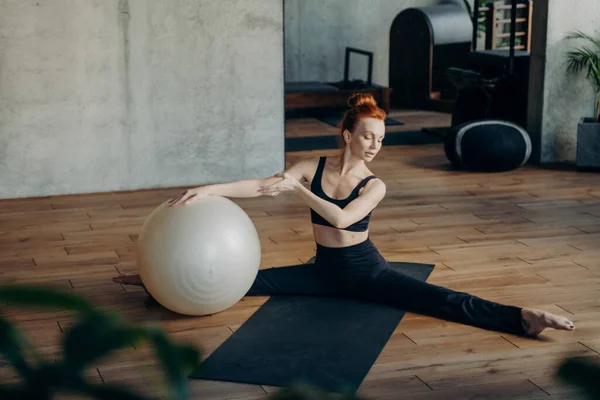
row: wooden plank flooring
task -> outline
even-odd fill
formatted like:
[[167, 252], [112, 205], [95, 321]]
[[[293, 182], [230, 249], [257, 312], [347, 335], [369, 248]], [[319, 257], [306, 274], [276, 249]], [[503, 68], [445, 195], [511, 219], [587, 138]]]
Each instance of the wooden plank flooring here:
[[[408, 313], [362, 384], [358, 393], [372, 399], [457, 399], [480, 398], [540, 399], [579, 398], [572, 388], [557, 380], [553, 375], [556, 364], [571, 355], [600, 358], [600, 174], [553, 168], [526, 167], [516, 171], [496, 174], [470, 173], [449, 170], [441, 144], [421, 146], [384, 147], [371, 169], [388, 184], [388, 196], [373, 215], [371, 237], [385, 257], [393, 261], [410, 261], [437, 264], [428, 282], [510, 304], [541, 308], [568, 315], [577, 325], [575, 333], [549, 331], [539, 339], [524, 339]], [[135, 272], [135, 240], [145, 217], [157, 206], [178, 191], [172, 189], [0, 201], [0, 278], [2, 283], [43, 283], [86, 296], [103, 309], [118, 311], [134, 322], [160, 324], [177, 339], [201, 346], [207, 356], [229, 337], [265, 301], [264, 297], [247, 298], [223, 313], [197, 318], [180, 317], [161, 308], [146, 305], [144, 291], [111, 283], [111, 276]], [[262, 268], [306, 262], [315, 252], [307, 208], [291, 194], [278, 197], [235, 200], [252, 218], [260, 234], [263, 252]], [[91, 370], [96, 382], [125, 383], [145, 393], [160, 394], [160, 374], [148, 349], [130, 349], [116, 354]], [[45, 311], [7, 308], [5, 312], [21, 324], [48, 357], [57, 357], [60, 337], [73, 319], [66, 310]], [[189, 382], [194, 397], [206, 399], [264, 399], [275, 387], [194, 380]], [[0, 366], [1, 381], [16, 379], [10, 369]], [[308, 154], [290, 153], [288, 163]]]

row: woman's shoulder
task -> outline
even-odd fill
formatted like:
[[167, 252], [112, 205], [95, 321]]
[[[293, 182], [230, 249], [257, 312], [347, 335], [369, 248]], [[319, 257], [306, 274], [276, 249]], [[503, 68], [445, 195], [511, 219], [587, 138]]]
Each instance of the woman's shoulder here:
[[373, 175], [366, 177], [365, 179], [366, 183], [363, 186], [359, 192], [359, 195], [366, 195], [373, 196], [379, 199], [379, 201], [384, 198], [387, 192], [387, 188], [384, 182], [380, 179]]
[[297, 180], [304, 179], [311, 182], [314, 175], [318, 167], [319, 162], [322, 157], [316, 157], [311, 157], [295, 158], [287, 161], [288, 166], [287, 171], [297, 177]]
[[364, 187], [367, 188], [377, 188], [380, 190], [386, 191], [386, 187], [385, 182], [367, 167], [366, 167], [364, 177], [362, 182], [364, 182]]
[[308, 157], [301, 157], [291, 160], [291, 165], [295, 166], [299, 166], [305, 168], [317, 167], [322, 158], [324, 159], [324, 157], [315, 156], [312, 156]]
[[385, 182], [374, 174], [369, 174], [362, 180], [365, 181], [364, 187], [368, 187], [366, 186], [372, 187], [376, 186], [379, 187], [386, 188]]

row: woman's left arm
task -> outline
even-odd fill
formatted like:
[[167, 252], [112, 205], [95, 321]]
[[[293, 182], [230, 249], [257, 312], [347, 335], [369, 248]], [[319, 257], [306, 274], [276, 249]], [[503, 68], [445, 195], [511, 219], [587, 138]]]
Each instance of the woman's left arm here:
[[386, 187], [384, 183], [378, 179], [367, 185], [359, 197], [351, 202], [343, 209], [332, 203], [320, 198], [305, 187], [293, 177], [285, 173], [281, 174], [282, 180], [276, 184], [264, 187], [261, 189], [264, 194], [269, 194], [276, 195], [283, 191], [293, 191], [306, 202], [308, 206], [314, 210], [336, 228], [341, 229], [345, 228], [360, 220], [375, 208], [385, 195]]

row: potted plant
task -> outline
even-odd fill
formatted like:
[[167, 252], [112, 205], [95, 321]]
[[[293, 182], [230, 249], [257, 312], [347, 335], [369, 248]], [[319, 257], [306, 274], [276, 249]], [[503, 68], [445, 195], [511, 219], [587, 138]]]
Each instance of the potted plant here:
[[591, 84], [596, 94], [594, 109], [594, 113], [592, 117], [583, 117], [579, 120], [577, 135], [577, 149], [576, 162], [579, 167], [600, 167], [600, 40], [592, 37], [580, 31], [575, 31], [567, 34], [567, 39], [572, 40], [582, 40], [583, 44], [575, 48], [567, 53], [568, 67], [569, 72], [579, 73], [585, 71], [586, 77]]

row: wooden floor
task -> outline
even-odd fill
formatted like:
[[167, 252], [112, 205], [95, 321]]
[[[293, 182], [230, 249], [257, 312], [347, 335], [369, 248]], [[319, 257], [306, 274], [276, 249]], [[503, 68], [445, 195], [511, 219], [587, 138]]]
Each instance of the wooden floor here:
[[[385, 147], [372, 165], [373, 171], [387, 183], [388, 195], [373, 216], [371, 238], [390, 261], [407, 261], [437, 264], [428, 282], [509, 304], [544, 309], [569, 316], [578, 326], [575, 332], [549, 331], [537, 340], [496, 333], [407, 313], [358, 392], [371, 399], [555, 399], [578, 398], [573, 389], [553, 377], [556, 364], [571, 355], [600, 357], [600, 175], [559, 168], [526, 167], [513, 172], [489, 174], [450, 171], [441, 144], [417, 146]], [[86, 296], [103, 309], [118, 311], [135, 323], [158, 323], [179, 340], [195, 343], [209, 355], [267, 299], [248, 297], [227, 311], [208, 317], [184, 318], [158, 307], [147, 307], [145, 292], [111, 283], [113, 275], [135, 273], [135, 240], [144, 218], [159, 204], [176, 193], [176, 189], [0, 201], [0, 282], [44, 283]], [[235, 200], [249, 213], [259, 232], [263, 251], [262, 268], [306, 262], [314, 253], [307, 208], [291, 194], [278, 197]], [[147, 393], [160, 394], [162, 378], [148, 349], [125, 350], [98, 365], [89, 373], [98, 382], [123, 383]], [[57, 357], [61, 336], [72, 320], [69, 311], [44, 312], [7, 307], [8, 314], [21, 325], [48, 357]], [[262, 399], [276, 387], [192, 380], [190, 384], [194, 399]], [[14, 380], [13, 371], [0, 362], [0, 381]], [[292, 153], [288, 157], [289, 163], [308, 153]]]

